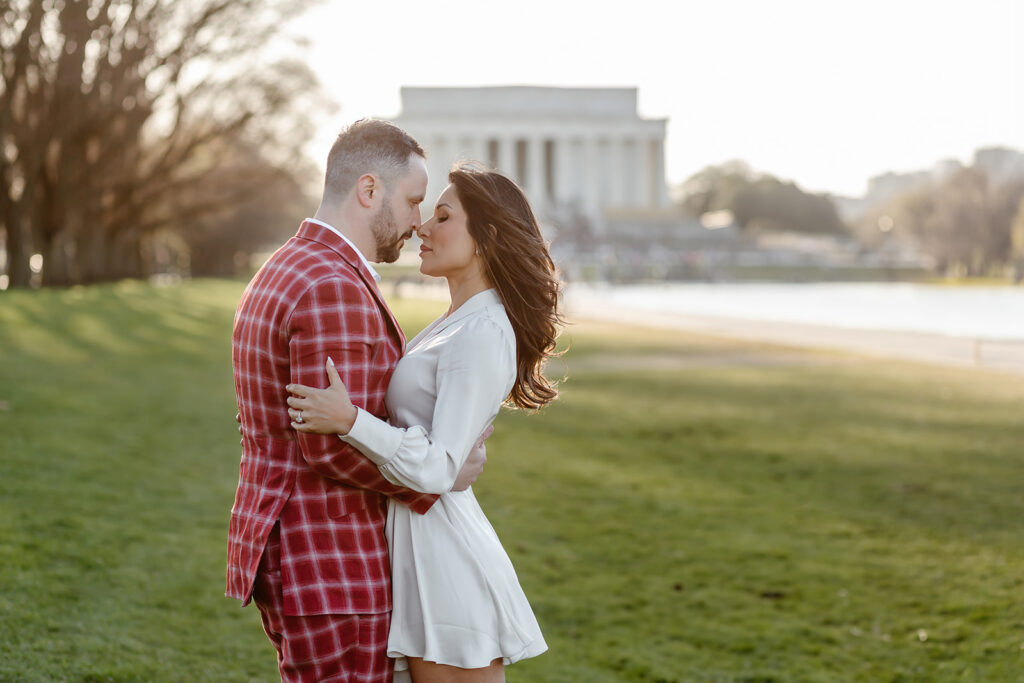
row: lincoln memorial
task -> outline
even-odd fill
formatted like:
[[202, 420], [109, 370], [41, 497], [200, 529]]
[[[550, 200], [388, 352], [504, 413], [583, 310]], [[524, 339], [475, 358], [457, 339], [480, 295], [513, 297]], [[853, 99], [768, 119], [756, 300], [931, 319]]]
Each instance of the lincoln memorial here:
[[426, 213], [447, 184], [447, 170], [457, 160], [473, 159], [495, 168], [515, 180], [526, 192], [542, 223], [573, 215], [585, 217], [599, 234], [617, 223], [664, 219], [671, 213], [664, 175], [665, 119], [643, 119], [637, 113], [637, 88], [565, 88], [520, 86], [460, 88], [450, 87], [402, 87], [400, 114], [392, 120], [416, 137], [426, 149], [430, 181], [424, 207]]

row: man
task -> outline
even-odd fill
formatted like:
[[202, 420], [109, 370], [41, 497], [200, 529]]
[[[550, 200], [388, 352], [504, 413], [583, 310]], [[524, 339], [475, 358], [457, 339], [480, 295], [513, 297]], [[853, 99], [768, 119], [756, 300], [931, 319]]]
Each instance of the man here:
[[[304, 221], [296, 234], [268, 260], [246, 288], [236, 313], [233, 335], [233, 366], [243, 448], [238, 487], [230, 520], [227, 560], [227, 596], [258, 604], [265, 630], [277, 651], [283, 681], [390, 681], [393, 664], [385, 655], [391, 605], [389, 565], [383, 529], [388, 496], [423, 514], [438, 498], [391, 485], [368, 459], [336, 437], [298, 433], [290, 428], [286, 384], [326, 385], [325, 364], [332, 357], [355, 403], [378, 416], [386, 415], [384, 397], [393, 369], [405, 349], [405, 337], [383, 300], [376, 282], [379, 278], [367, 260], [392, 262], [420, 222], [419, 208], [428, 182], [423, 150], [417, 142], [399, 128], [383, 121], [361, 120], [340, 134], [329, 155], [323, 199], [313, 219]], [[483, 468], [483, 450], [479, 444], [455, 487], [465, 489]]]

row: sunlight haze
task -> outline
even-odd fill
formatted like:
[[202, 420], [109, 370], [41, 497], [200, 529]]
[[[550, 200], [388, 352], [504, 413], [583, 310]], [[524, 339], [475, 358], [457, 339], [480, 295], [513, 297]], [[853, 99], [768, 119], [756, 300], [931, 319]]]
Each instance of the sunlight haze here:
[[1024, 150], [1024, 54], [1018, 40], [1024, 13], [1013, 0], [934, 2], [915, 0], [826, 3], [792, 0], [770, 3], [742, 1], [668, 3], [638, 0], [601, 11], [592, 3], [526, 0], [515, 5], [459, 1], [374, 4], [327, 2], [296, 21], [291, 31], [310, 40], [307, 59], [340, 109], [325, 117], [310, 152], [320, 163], [339, 127], [364, 116], [390, 117], [398, 114], [400, 86], [540, 85], [545, 86], [637, 86], [641, 116], [669, 119], [666, 146], [667, 181], [673, 186], [706, 165], [737, 159], [811, 190], [862, 195], [869, 177], [883, 172], [920, 170], [948, 157], [969, 163], [976, 147], [1003, 145]]

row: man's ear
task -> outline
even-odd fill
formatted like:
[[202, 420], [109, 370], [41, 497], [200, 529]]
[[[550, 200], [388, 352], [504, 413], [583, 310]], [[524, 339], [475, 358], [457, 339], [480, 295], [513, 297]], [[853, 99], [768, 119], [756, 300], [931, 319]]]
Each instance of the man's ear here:
[[357, 198], [361, 206], [365, 208], [372, 208], [380, 195], [382, 194], [382, 188], [377, 178], [372, 174], [364, 174], [357, 180], [356, 187], [356, 192]]

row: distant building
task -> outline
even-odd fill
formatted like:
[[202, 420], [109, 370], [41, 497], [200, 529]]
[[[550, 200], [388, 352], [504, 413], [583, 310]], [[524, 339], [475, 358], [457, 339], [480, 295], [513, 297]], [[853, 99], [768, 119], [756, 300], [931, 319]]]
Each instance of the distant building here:
[[400, 114], [392, 120], [415, 136], [426, 148], [429, 175], [428, 204], [433, 202], [447, 184], [447, 170], [457, 160], [474, 159], [503, 172], [523, 187], [542, 222], [563, 223], [583, 218], [597, 236], [625, 226], [642, 231], [644, 223], [662, 228], [678, 215], [668, 197], [664, 169], [665, 119], [643, 119], [637, 113], [637, 88], [569, 88], [518, 86], [460, 88], [440, 87], [402, 87]]
[[991, 147], [976, 150], [974, 157], [974, 166], [985, 171], [991, 181], [998, 184], [1018, 180], [1024, 180], [1024, 153], [1009, 148]]
[[955, 159], [945, 159], [935, 163], [930, 170], [922, 170], [902, 173], [888, 172], [871, 177], [868, 181], [867, 190], [863, 197], [852, 197], [830, 196], [844, 222], [855, 222], [872, 209], [882, 206], [899, 195], [926, 187], [934, 183], [942, 181], [963, 169], [962, 163]]
[[[869, 179], [867, 192], [864, 198], [870, 205], [880, 205], [905, 192], [917, 189], [926, 186], [935, 180], [937, 174], [930, 171], [919, 171], [904, 173], [889, 172], [875, 176]], [[942, 163], [940, 172], [944, 174], [948, 171], [946, 164]]]

